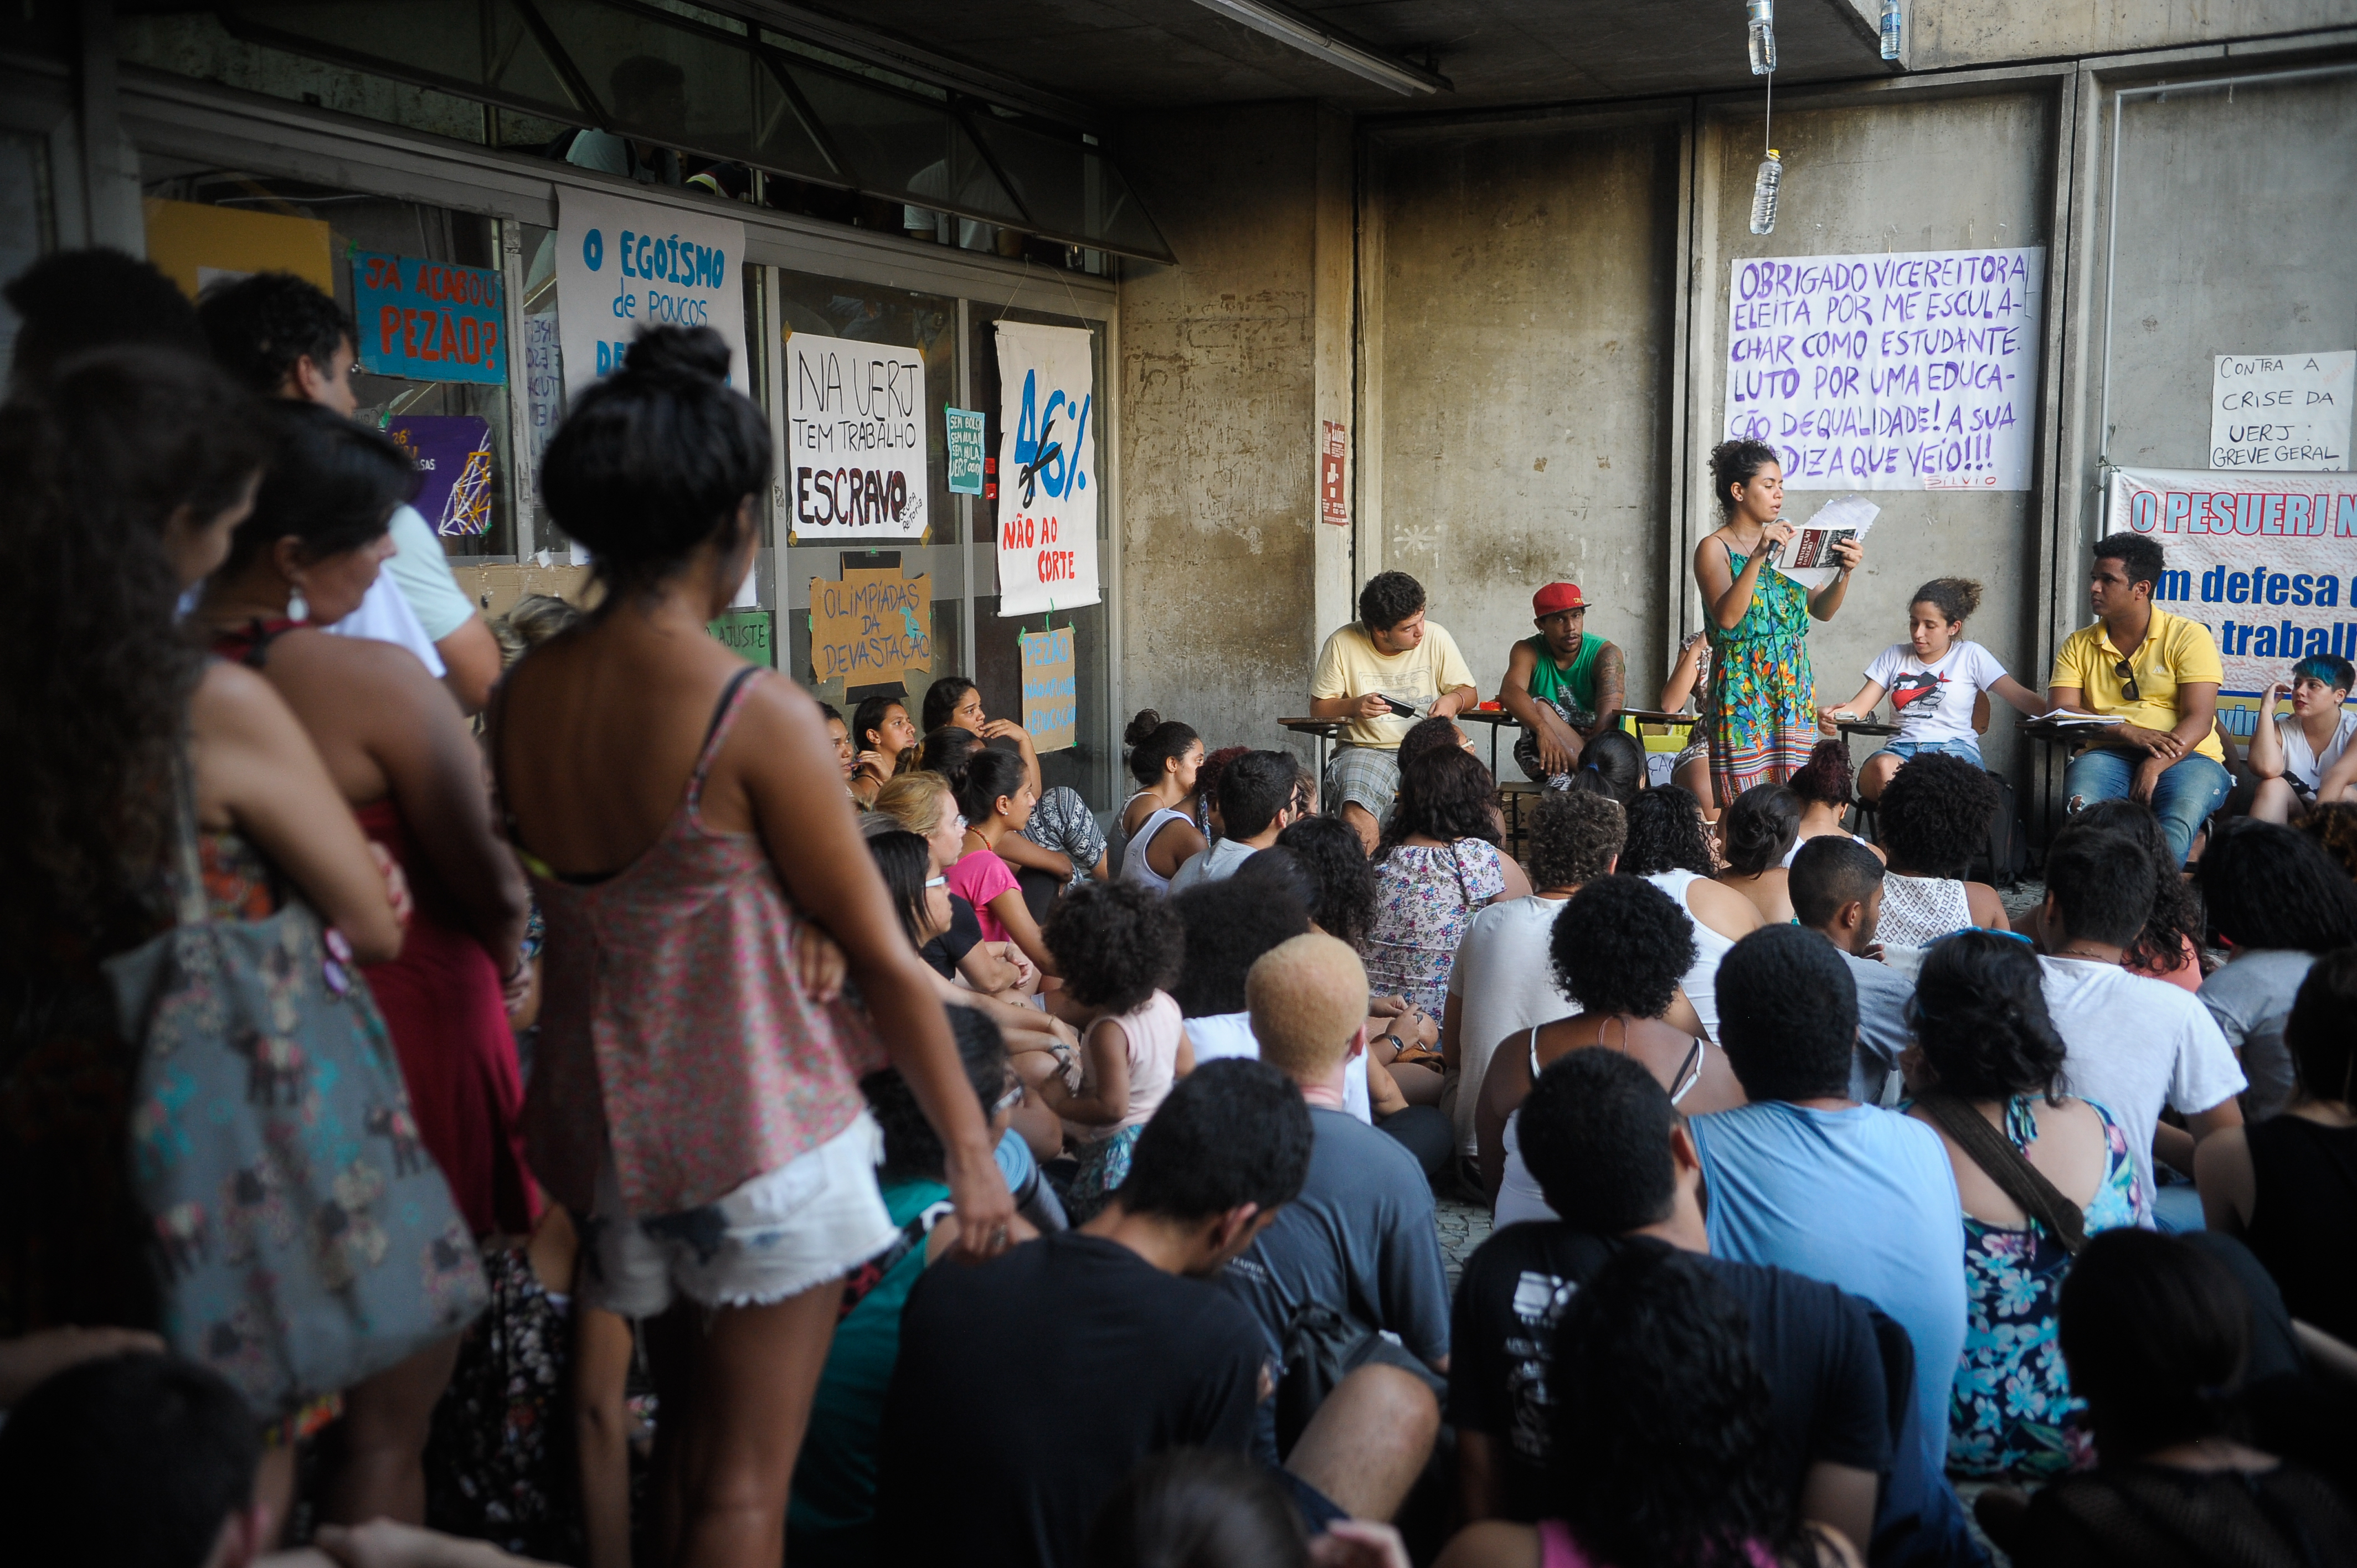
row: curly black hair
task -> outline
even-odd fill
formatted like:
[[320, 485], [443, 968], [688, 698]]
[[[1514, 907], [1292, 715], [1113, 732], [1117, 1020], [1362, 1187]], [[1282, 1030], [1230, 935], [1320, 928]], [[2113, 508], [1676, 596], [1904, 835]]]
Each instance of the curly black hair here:
[[[886, 1151], [880, 1172], [887, 1180], [942, 1179], [945, 1168], [946, 1148], [899, 1070], [887, 1068], [864, 1076], [858, 1085], [883, 1134]], [[986, 1119], [1012, 1082], [1009, 1057], [996, 1022], [973, 1008], [951, 1004], [946, 1010], [961, 1064]]]
[[1336, 816], [1315, 816], [1295, 822], [1281, 832], [1275, 844], [1292, 853], [1316, 884], [1316, 890], [1308, 901], [1308, 915], [1322, 930], [1359, 950], [1372, 929], [1378, 897], [1374, 874], [1359, 834]]
[[1626, 833], [1618, 870], [1627, 875], [1645, 876], [1683, 869], [1706, 877], [1715, 875], [1716, 868], [1699, 802], [1691, 791], [1674, 784], [1643, 791], [1626, 807]]
[[1422, 584], [1405, 572], [1386, 571], [1371, 577], [1362, 588], [1358, 598], [1359, 618], [1363, 628], [1370, 631], [1389, 629], [1426, 608], [1427, 596]]
[[1624, 731], [1614, 729], [1597, 735], [1583, 746], [1579, 766], [1573, 775], [1573, 789], [1604, 796], [1625, 805], [1645, 789], [1647, 781], [1645, 754], [1641, 745]]
[[1527, 868], [1534, 890], [1555, 890], [1607, 875], [1622, 850], [1627, 832], [1627, 814], [1620, 803], [1609, 796], [1578, 790], [1544, 792], [1531, 811]]
[[1117, 1014], [1130, 1012], [1178, 981], [1187, 948], [1187, 930], [1162, 895], [1135, 883], [1082, 883], [1062, 894], [1049, 912], [1040, 933], [1062, 974], [1068, 993], [1077, 1002]]
[[2319, 954], [2357, 945], [2357, 886], [2312, 839], [2280, 824], [2241, 819], [2221, 824], [2196, 868], [2210, 926], [2236, 949], [2293, 950]]
[[1800, 795], [1787, 785], [1770, 782], [1743, 790], [1728, 809], [1721, 824], [1728, 871], [1737, 875], [1756, 876], [1780, 865], [1796, 839], [1804, 807]]
[[203, 291], [195, 308], [216, 360], [251, 391], [265, 396], [276, 395], [300, 360], [308, 357], [321, 372], [327, 372], [340, 342], [358, 342], [352, 320], [326, 292], [306, 280], [283, 271], [262, 273], [213, 285]]
[[1723, 514], [1731, 516], [1736, 506], [1731, 490], [1738, 485], [1747, 485], [1764, 466], [1781, 465], [1781, 457], [1775, 446], [1755, 440], [1730, 440], [1712, 448], [1708, 460], [1716, 499]]
[[1840, 952], [1818, 933], [1788, 924], [1762, 927], [1741, 939], [1721, 959], [1715, 983], [1722, 1047], [1749, 1100], [1796, 1100], [1846, 1094], [1857, 1041], [1857, 985]]
[[1185, 1017], [1214, 1016], [1246, 1011], [1245, 981], [1252, 965], [1265, 952], [1309, 929], [1309, 914], [1296, 898], [1264, 883], [1231, 879], [1197, 885], [1167, 901], [1186, 931], [1181, 968], [1177, 983], [1166, 987], [1178, 1003]]
[[1426, 756], [1447, 749], [1464, 749], [1467, 737], [1454, 719], [1445, 716], [1434, 716], [1418, 721], [1403, 736], [1394, 754], [1397, 766], [1403, 771]]
[[2146, 804], [2125, 797], [2091, 803], [2068, 819], [2054, 840], [2059, 847], [2073, 832], [2126, 837], [2140, 845], [2154, 869], [2151, 906], [2135, 940], [2126, 944], [2126, 961], [2147, 972], [2160, 973], [2176, 968], [2182, 962], [2186, 942], [2190, 938], [2198, 948], [2204, 935], [2204, 917], [2197, 890], [2180, 874], [2158, 815]]
[[256, 403], [217, 368], [184, 354], [152, 349], [106, 349], [74, 360], [43, 391], [21, 393], [0, 413], [0, 470], [8, 476], [0, 557], [0, 746], [12, 760], [0, 773], [0, 811], [11, 830], [0, 838], [0, 965], [35, 962], [64, 935], [78, 950], [103, 956], [145, 939], [163, 914], [150, 904], [174, 832], [176, 770], [190, 694], [203, 671], [203, 654], [174, 624], [183, 585], [164, 549], [166, 528], [177, 510], [208, 521], [241, 503], [268, 456]]
[[2139, 584], [2156, 584], [2165, 569], [2165, 550], [2156, 540], [2133, 532], [2116, 532], [2099, 539], [2093, 547], [2092, 560], [2114, 559], [2119, 562], [2124, 575], [2131, 586]]
[[1818, 741], [1805, 763], [1789, 780], [1789, 787], [1805, 802], [1819, 802], [1843, 810], [1853, 802], [1854, 774], [1846, 744], [1837, 738]]
[[1553, 925], [1548, 950], [1558, 985], [1590, 1015], [1658, 1018], [1668, 1009], [1683, 979], [1697, 960], [1693, 921], [1677, 901], [1643, 877], [1614, 874], [1591, 879], [1568, 900]]
[[1554, 1402], [1549, 1462], [1551, 1501], [1590, 1561], [1684, 1568], [1792, 1559], [1796, 1530], [1781, 1479], [1770, 1387], [1754, 1354], [1747, 1312], [1714, 1274], [1712, 1262], [1645, 1237], [1631, 1241], [1572, 1298], [1555, 1334], [1547, 1381]]
[[1488, 768], [1470, 753], [1454, 747], [1427, 754], [1402, 770], [1397, 796], [1374, 858], [1380, 864], [1407, 836], [1419, 832], [1446, 843], [1470, 838], [1497, 846], [1503, 839], [1496, 804], [1496, 784]]
[[2041, 970], [2035, 952], [2022, 941], [2005, 933], [1974, 929], [1949, 936], [1931, 947], [1919, 974], [1910, 1019], [1915, 1037], [1943, 1091], [1966, 1100], [1987, 1101], [2037, 1093], [2059, 1104], [2065, 1048], [2043, 998]]
[[1527, 1170], [1563, 1223], [1593, 1236], [1616, 1236], [1664, 1220], [1673, 1213], [1677, 1180], [1669, 1136], [1680, 1119], [1667, 1091], [1642, 1063], [1614, 1049], [1569, 1050], [1544, 1069], [1518, 1110], [1518, 1142]]
[[2317, 843], [2350, 876], [2357, 879], [2357, 803], [2333, 802], [2314, 805], [2298, 831]]
[[1988, 847], [1992, 817], [2000, 800], [1996, 784], [1980, 766], [1947, 752], [1917, 755], [1898, 770], [1881, 796], [1878, 822], [1880, 835], [1892, 871], [1921, 877], [1961, 879], [1967, 874], [1975, 852]]
[[1957, 577], [1943, 577], [1927, 581], [1919, 587], [1910, 600], [1910, 610], [1915, 604], [1931, 604], [1951, 626], [1967, 620], [1978, 608], [1983, 592], [1982, 585], [1977, 580]]

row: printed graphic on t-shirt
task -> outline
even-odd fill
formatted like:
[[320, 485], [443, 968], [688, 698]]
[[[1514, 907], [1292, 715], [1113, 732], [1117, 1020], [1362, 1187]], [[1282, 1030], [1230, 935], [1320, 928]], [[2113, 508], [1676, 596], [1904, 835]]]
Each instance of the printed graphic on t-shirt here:
[[1927, 672], [1901, 674], [1895, 679], [1888, 693], [1895, 714], [1927, 714], [1937, 712], [1941, 704], [1943, 678]]
[[1559, 1319], [1578, 1287], [1575, 1282], [1527, 1270], [1520, 1274], [1512, 1303], [1514, 1314], [1525, 1332], [1507, 1338], [1504, 1347], [1513, 1359], [1506, 1379], [1512, 1412], [1509, 1440], [1515, 1453], [1534, 1464], [1544, 1464], [1551, 1448], [1551, 1401], [1544, 1378]]

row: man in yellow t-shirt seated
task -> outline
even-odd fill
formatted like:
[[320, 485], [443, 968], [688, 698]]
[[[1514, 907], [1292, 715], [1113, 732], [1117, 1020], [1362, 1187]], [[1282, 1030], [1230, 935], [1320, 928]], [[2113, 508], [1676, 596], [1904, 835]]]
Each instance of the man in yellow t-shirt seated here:
[[2148, 804], [2162, 822], [2175, 863], [2182, 865], [2201, 826], [2224, 800], [2232, 783], [2215, 732], [2216, 701], [2223, 672], [2212, 634], [2202, 623], [2159, 609], [2151, 601], [2166, 561], [2160, 544], [2142, 535], [2122, 532], [2096, 542], [2089, 599], [2097, 622], [2072, 634], [2059, 650], [2050, 681], [2050, 705], [2117, 717], [2120, 721], [2072, 759], [2064, 780], [2069, 811], [2097, 800], [2128, 796]]
[[1331, 633], [1321, 650], [1311, 685], [1312, 716], [1347, 721], [1324, 784], [1326, 806], [1355, 829], [1372, 854], [1398, 787], [1397, 747], [1410, 727], [1426, 717], [1454, 715], [1478, 703], [1473, 674], [1448, 631], [1426, 620], [1426, 591], [1406, 573], [1390, 571], [1371, 577], [1358, 596], [1359, 620]]

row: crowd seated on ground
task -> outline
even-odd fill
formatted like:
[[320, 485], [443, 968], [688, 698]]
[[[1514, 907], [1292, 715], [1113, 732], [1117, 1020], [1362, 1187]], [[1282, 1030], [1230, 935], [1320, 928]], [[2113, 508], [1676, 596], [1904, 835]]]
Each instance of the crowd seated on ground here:
[[[714, 333], [658, 328], [575, 403], [547, 447], [541, 493], [598, 562], [599, 607], [510, 618], [517, 650], [470, 736], [468, 642], [364, 637], [408, 476], [350, 410], [349, 324], [295, 280], [210, 295], [214, 338], [161, 274], [117, 257], [104, 321], [29, 312], [1, 423], [0, 656], [18, 832], [0, 851], [0, 1480], [13, 1561], [194, 1568], [614, 1568], [876, 1562], [1352, 1568], [1984, 1562], [1951, 1479], [1971, 1483], [1980, 1530], [2018, 1563], [2357, 1563], [2357, 807], [2334, 799], [2347, 670], [2305, 660], [2281, 761], [2316, 764], [2315, 802], [2213, 827], [2190, 882], [2169, 821], [2135, 799], [2087, 800], [2045, 845], [2043, 898], [2017, 936], [1972, 864], [1990, 841], [1995, 783], [1965, 756], [1920, 750], [1889, 779], [1871, 847], [1846, 831], [1846, 757], [1732, 801], [1716, 843], [1692, 792], [1645, 785], [1640, 746], [1610, 727], [1542, 749], [1521, 859], [1504, 843], [1498, 785], [1466, 742], [1456, 653], [1404, 575], [1379, 577], [1321, 681], [1367, 731], [1331, 774], [1143, 712], [1128, 729], [1135, 795], [1101, 825], [962, 678], [834, 710], [702, 633], [746, 579], [774, 456]], [[2138, 551], [2106, 541], [2103, 641], [2143, 628], [2138, 679], [2190, 634], [2149, 610]], [[286, 305], [312, 349], [264, 360], [222, 301]], [[1532, 696], [1588, 655], [1565, 621], [1535, 649]], [[1450, 1291], [1445, 1240], [1490, 1201], [1491, 1230]], [[201, 355], [246, 360], [268, 407]]]

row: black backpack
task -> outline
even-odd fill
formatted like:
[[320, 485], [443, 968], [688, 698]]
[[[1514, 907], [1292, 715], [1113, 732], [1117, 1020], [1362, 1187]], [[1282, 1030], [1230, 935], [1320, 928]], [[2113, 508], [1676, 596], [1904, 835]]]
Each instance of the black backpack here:
[[1992, 815], [1986, 849], [1975, 854], [1967, 878], [2009, 888], [2018, 886], [2028, 866], [2029, 852], [2027, 833], [2019, 811], [2017, 793], [2010, 781], [1991, 770], [1987, 775], [1997, 789], [1997, 801]]

